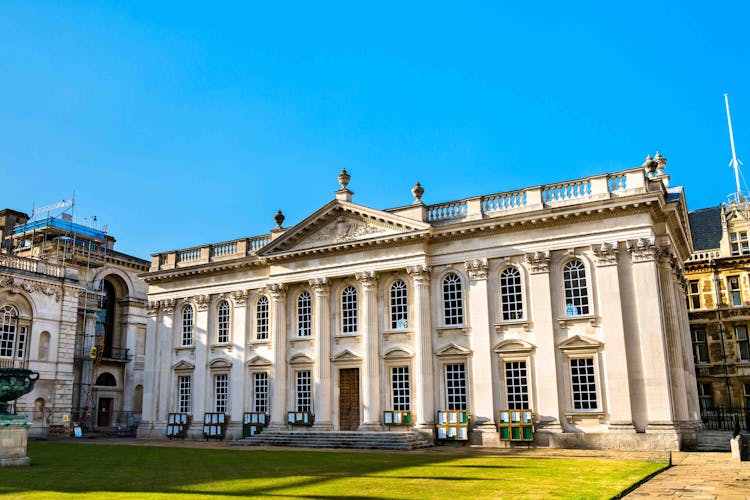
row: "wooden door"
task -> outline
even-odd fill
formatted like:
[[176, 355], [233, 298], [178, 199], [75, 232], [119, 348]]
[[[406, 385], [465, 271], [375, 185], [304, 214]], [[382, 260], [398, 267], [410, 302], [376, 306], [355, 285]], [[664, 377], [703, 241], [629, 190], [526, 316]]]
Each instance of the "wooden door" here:
[[97, 427], [107, 427], [111, 426], [111, 418], [112, 406], [113, 398], [99, 398], [98, 402], [97, 423]]
[[339, 428], [343, 431], [355, 431], [359, 428], [360, 422], [360, 412], [359, 369], [357, 368], [339, 370]]

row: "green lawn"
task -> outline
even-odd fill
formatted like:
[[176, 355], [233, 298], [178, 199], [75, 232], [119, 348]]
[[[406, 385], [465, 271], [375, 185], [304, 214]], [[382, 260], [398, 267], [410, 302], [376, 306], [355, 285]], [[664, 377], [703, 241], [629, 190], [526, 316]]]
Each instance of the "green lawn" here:
[[62, 442], [29, 442], [28, 452], [33, 466], [26, 468], [0, 469], [0, 495], [6, 498], [195, 498], [253, 496], [312, 498], [346, 497], [357, 498], [611, 498], [646, 476], [663, 468], [667, 464], [586, 458], [540, 458], [451, 455], [449, 451], [439, 453], [377, 453], [318, 451], [264, 451], [249, 449], [212, 449], [114, 445]]

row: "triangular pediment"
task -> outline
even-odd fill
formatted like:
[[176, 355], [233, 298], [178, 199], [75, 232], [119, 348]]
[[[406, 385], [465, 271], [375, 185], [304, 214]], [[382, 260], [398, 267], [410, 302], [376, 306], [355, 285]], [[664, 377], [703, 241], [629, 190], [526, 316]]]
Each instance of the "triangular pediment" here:
[[339, 353], [332, 357], [332, 361], [361, 361], [362, 358], [351, 351], [346, 349], [340, 353]]
[[350, 245], [354, 242], [375, 241], [401, 235], [412, 235], [429, 229], [429, 224], [390, 213], [366, 207], [342, 200], [333, 200], [289, 230], [258, 252], [261, 257], [308, 251], [314, 249], [327, 248]]
[[194, 370], [195, 366], [194, 364], [184, 360], [182, 360], [172, 365], [172, 370], [179, 371], [183, 371]]
[[575, 335], [559, 344], [558, 348], [562, 350], [581, 350], [592, 349], [594, 350], [600, 348], [603, 344], [599, 341], [593, 338], [579, 335]]
[[251, 367], [256, 366], [269, 366], [272, 364], [271, 361], [261, 356], [256, 356], [246, 362], [246, 365]]
[[469, 355], [472, 353], [471, 349], [458, 345], [454, 343], [451, 343], [444, 347], [435, 354], [438, 356], [445, 356], [460, 355], [464, 356]]
[[534, 345], [524, 340], [518, 339], [508, 339], [502, 341], [495, 345], [494, 350], [495, 353], [503, 355], [527, 355], [531, 353], [531, 351], [535, 349]]

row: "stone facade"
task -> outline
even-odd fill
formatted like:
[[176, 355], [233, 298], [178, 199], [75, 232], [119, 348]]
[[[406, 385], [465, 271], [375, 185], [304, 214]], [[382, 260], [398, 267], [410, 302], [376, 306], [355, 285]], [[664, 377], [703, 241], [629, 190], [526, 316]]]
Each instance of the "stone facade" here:
[[[694, 211], [689, 214], [695, 251], [685, 265], [691, 334], [701, 408], [704, 414], [708, 415], [717, 407], [738, 409], [742, 407], [750, 410], [750, 340], [747, 335], [750, 330], [750, 285], [748, 281], [748, 267], [750, 263], [750, 249], [747, 236], [750, 232], [750, 205], [744, 201], [735, 201], [728, 204]], [[750, 425], [744, 418], [739, 418], [743, 429]]]
[[[0, 227], [7, 240], [14, 240], [0, 252], [0, 319], [4, 333], [0, 342], [0, 367], [25, 367], [41, 373], [33, 391], [17, 400], [14, 408], [16, 413], [25, 414], [32, 424], [30, 435], [42, 435], [53, 425], [65, 425], [86, 417], [85, 427], [100, 429], [135, 427], [140, 419], [144, 381], [146, 326], [145, 308], [147, 286], [136, 275], [147, 269], [147, 262], [115, 251], [113, 237], [95, 239], [89, 229], [61, 219], [48, 220], [49, 224], [38, 224], [33, 231], [14, 233], [29, 220], [25, 214], [5, 209], [1, 212], [14, 214], [13, 227]], [[95, 371], [90, 349], [95, 344], [101, 350]], [[102, 310], [106, 305], [111, 318], [103, 324]], [[82, 408], [88, 404], [89, 408], [85, 413]]]
[[[700, 423], [681, 267], [692, 251], [682, 188], [671, 187], [660, 155], [638, 168], [573, 181], [431, 205], [422, 203], [424, 188], [416, 183], [411, 204], [381, 211], [354, 203], [347, 172], [342, 172], [334, 199], [291, 228], [282, 228], [283, 214], [276, 214], [277, 227], [268, 235], [155, 254], [145, 279], [149, 285], [149, 319], [143, 420], [138, 432], [141, 437], [164, 438], [169, 413], [184, 412], [200, 423], [206, 411], [229, 414], [228, 438], [240, 437], [243, 412], [268, 412], [272, 427], [284, 428], [288, 411], [311, 410], [318, 430], [362, 429], [383, 430], [383, 410], [411, 410], [415, 429], [432, 435], [438, 409], [467, 409], [471, 415], [471, 439], [478, 444], [497, 444], [496, 416], [499, 409], [529, 407], [535, 414], [538, 443], [551, 446], [678, 449], [693, 438]], [[200, 425], [192, 426], [189, 437], [200, 437]], [[360, 382], [352, 392], [351, 373]]]

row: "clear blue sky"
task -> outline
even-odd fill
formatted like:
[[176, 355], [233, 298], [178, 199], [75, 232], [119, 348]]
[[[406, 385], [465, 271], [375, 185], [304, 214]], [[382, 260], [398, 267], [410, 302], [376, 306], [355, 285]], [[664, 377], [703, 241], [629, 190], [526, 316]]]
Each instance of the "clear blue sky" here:
[[331, 199], [341, 167], [350, 170], [355, 202], [379, 208], [408, 204], [413, 183], [418, 179], [425, 186], [424, 202], [431, 203], [630, 168], [658, 150], [668, 158], [673, 183], [685, 186], [690, 209], [717, 205], [734, 189], [723, 96], [729, 92], [739, 155], [750, 163], [750, 46], [747, 35], [749, 2], [371, 2], [234, 2], [119, 2], [53, 2], [3, 1], [0, 5], [0, 205], [24, 211], [77, 194], [77, 219], [96, 214], [118, 240], [117, 249], [146, 258], [150, 253], [268, 232], [279, 207], [292, 225]]

